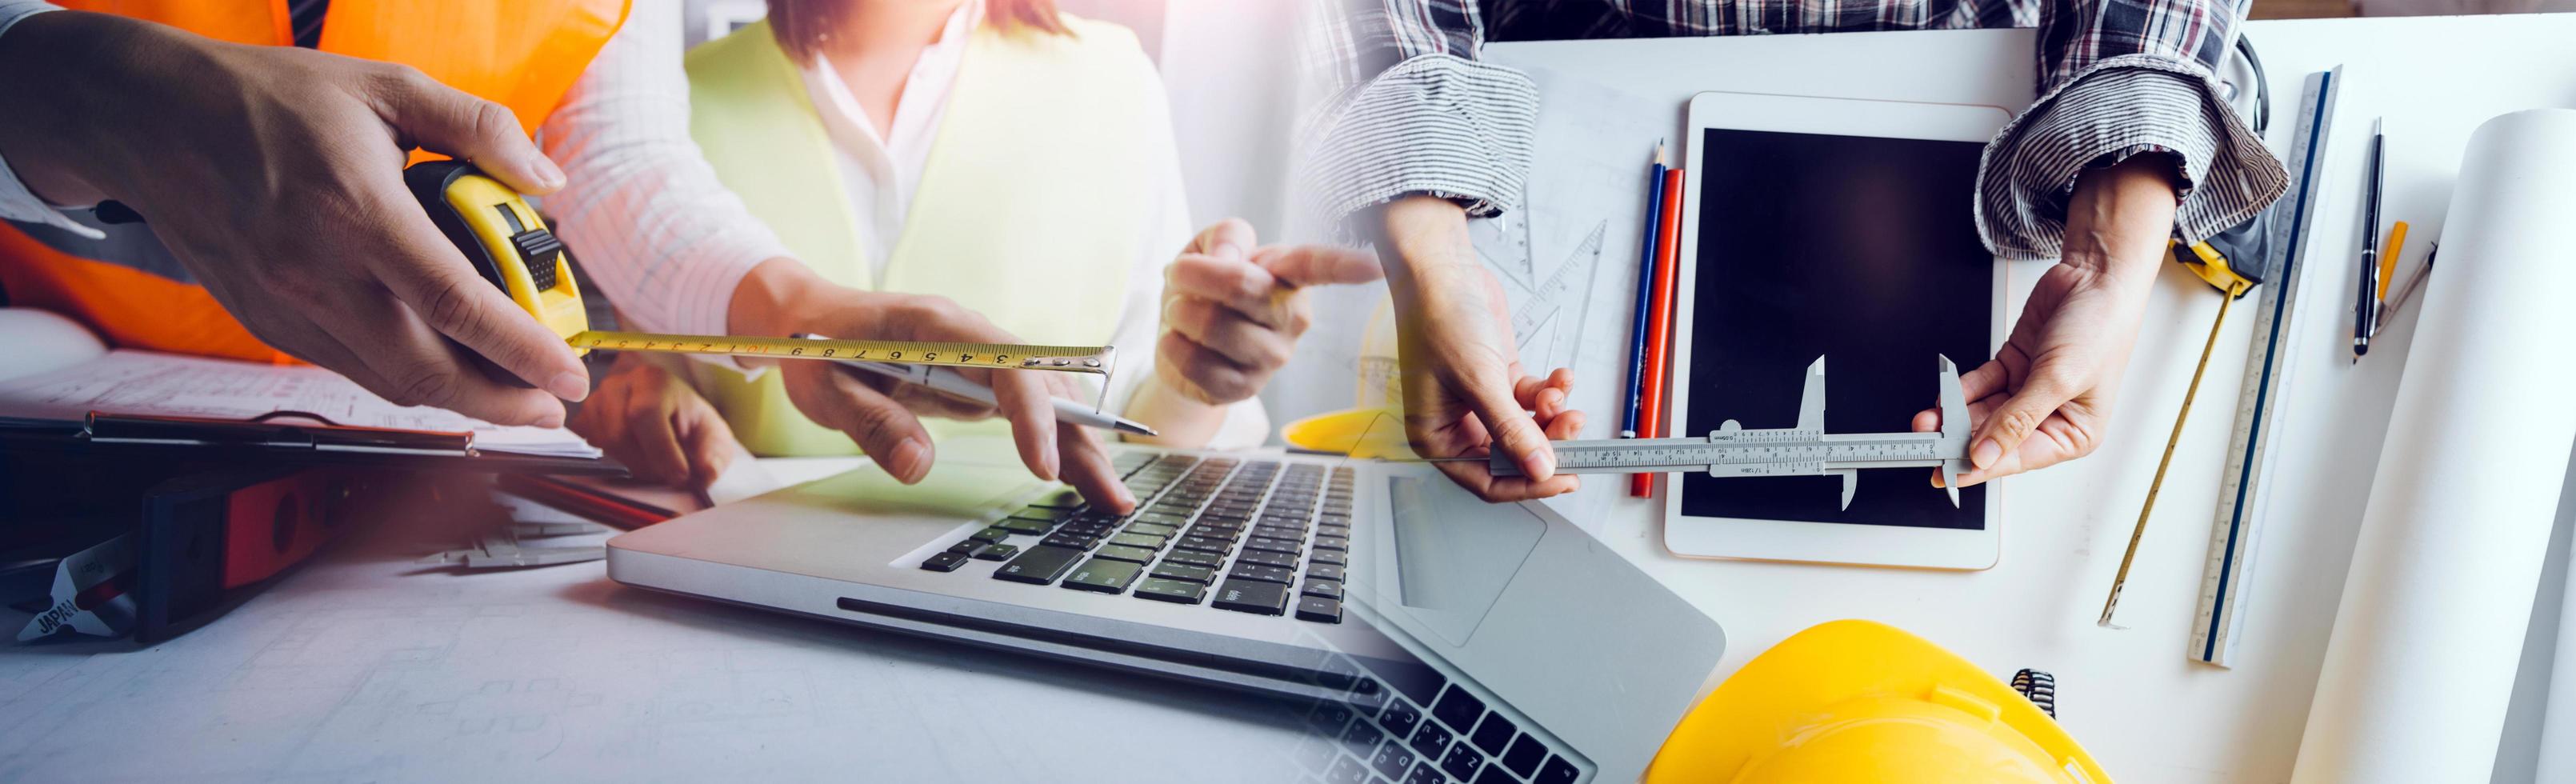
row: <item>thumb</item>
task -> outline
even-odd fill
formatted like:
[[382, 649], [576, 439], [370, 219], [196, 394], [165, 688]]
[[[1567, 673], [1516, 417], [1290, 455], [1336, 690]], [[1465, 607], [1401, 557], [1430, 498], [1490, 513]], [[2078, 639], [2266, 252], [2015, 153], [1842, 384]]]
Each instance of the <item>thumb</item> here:
[[2072, 387], [2061, 382], [2056, 375], [2041, 369], [2021, 389], [1994, 410], [1983, 427], [1981, 435], [1971, 442], [1970, 460], [1975, 469], [1986, 470], [1998, 464], [2027, 441], [2035, 430], [2073, 396]]
[[1555, 467], [1553, 451], [1545, 431], [1516, 401], [1508, 388], [1470, 390], [1471, 408], [1493, 439], [1492, 450], [1512, 456], [1532, 482], [1542, 482], [1552, 478]]
[[1263, 248], [1253, 254], [1252, 261], [1270, 272], [1276, 279], [1293, 286], [1367, 283], [1383, 277], [1383, 269], [1374, 255], [1355, 249], [1330, 245], [1298, 245]]
[[1249, 223], [1239, 218], [1227, 218], [1205, 228], [1192, 239], [1185, 252], [1201, 253], [1231, 261], [1244, 260], [1256, 244], [1256, 233]]
[[521, 193], [541, 195], [555, 191], [565, 185], [565, 174], [534, 144], [509, 108], [448, 87], [414, 68], [398, 66], [376, 84], [373, 103], [381, 119], [396, 130], [405, 143], [468, 161]]

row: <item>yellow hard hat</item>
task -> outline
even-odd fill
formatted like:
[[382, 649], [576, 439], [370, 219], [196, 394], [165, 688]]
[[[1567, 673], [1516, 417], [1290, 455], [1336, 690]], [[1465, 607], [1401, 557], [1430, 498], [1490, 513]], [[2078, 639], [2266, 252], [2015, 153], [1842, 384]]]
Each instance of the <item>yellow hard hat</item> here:
[[1732, 782], [1739, 784], [1866, 782], [1872, 784], [2027, 782], [2103, 784], [2111, 779], [2049, 715], [2013, 687], [1926, 640], [1882, 623], [1845, 619], [1819, 625], [1789, 637], [1745, 665], [1693, 708], [1669, 737], [1645, 776], [1649, 784]]

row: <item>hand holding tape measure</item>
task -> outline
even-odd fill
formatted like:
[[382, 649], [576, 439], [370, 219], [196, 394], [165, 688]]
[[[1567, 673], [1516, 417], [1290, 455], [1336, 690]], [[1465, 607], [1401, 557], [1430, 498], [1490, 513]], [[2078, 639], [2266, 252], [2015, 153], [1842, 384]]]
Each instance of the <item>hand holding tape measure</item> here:
[[[1092, 498], [1133, 503], [1097, 441], [1080, 427], [1056, 427], [1058, 421], [1143, 432], [1151, 431], [1062, 398], [1078, 391], [1065, 374], [1108, 374], [1113, 366], [1112, 347], [964, 341], [913, 341], [631, 333], [590, 330], [567, 250], [520, 195], [459, 161], [432, 161], [407, 168], [404, 180], [433, 220], [482, 276], [503, 290], [517, 306], [583, 354], [592, 349], [728, 355], [768, 360], [810, 359], [845, 362], [844, 372], [821, 375], [822, 384], [790, 384], [790, 399], [816, 423], [845, 432], [895, 478], [917, 482], [929, 469], [934, 448], [901, 399], [921, 397], [915, 387], [959, 399], [939, 412], [970, 417], [995, 413], [1008, 417], [1023, 460], [1039, 479], [1063, 478]], [[950, 319], [926, 312], [899, 321], [932, 333], [995, 332], [969, 313]], [[1048, 370], [1062, 373], [1019, 374], [1007, 370]], [[515, 384], [517, 380], [493, 367], [494, 375]]]

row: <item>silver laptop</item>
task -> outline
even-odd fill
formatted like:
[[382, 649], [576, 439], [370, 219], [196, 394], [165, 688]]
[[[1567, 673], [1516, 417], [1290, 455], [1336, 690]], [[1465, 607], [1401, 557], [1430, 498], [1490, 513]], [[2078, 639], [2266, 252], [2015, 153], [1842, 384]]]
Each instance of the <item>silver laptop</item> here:
[[631, 531], [609, 542], [609, 576], [628, 585], [1261, 692], [1301, 701], [1314, 733], [1295, 752], [1300, 777], [1332, 782], [1562, 783], [1636, 780], [1717, 665], [1724, 639], [1716, 623], [1542, 504], [1486, 505], [1425, 466], [1297, 455], [1200, 452], [1113, 447], [1116, 466], [1141, 502], [1128, 516], [1086, 508], [1077, 493], [1033, 480], [1007, 451], [947, 449], [924, 482], [907, 488], [867, 468]]

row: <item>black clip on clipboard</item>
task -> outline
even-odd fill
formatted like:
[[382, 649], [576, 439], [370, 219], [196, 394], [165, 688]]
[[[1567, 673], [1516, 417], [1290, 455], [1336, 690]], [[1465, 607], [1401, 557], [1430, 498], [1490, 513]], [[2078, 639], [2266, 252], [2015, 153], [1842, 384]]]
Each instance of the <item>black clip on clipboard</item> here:
[[472, 432], [415, 430], [343, 425], [315, 413], [279, 410], [248, 419], [112, 414], [93, 411], [81, 422], [0, 418], [0, 447], [13, 451], [54, 450], [81, 453], [109, 452], [183, 461], [239, 460], [288, 465], [324, 465], [402, 470], [437, 470], [476, 473], [524, 473], [625, 476], [626, 468], [612, 459], [528, 454], [474, 448]]

